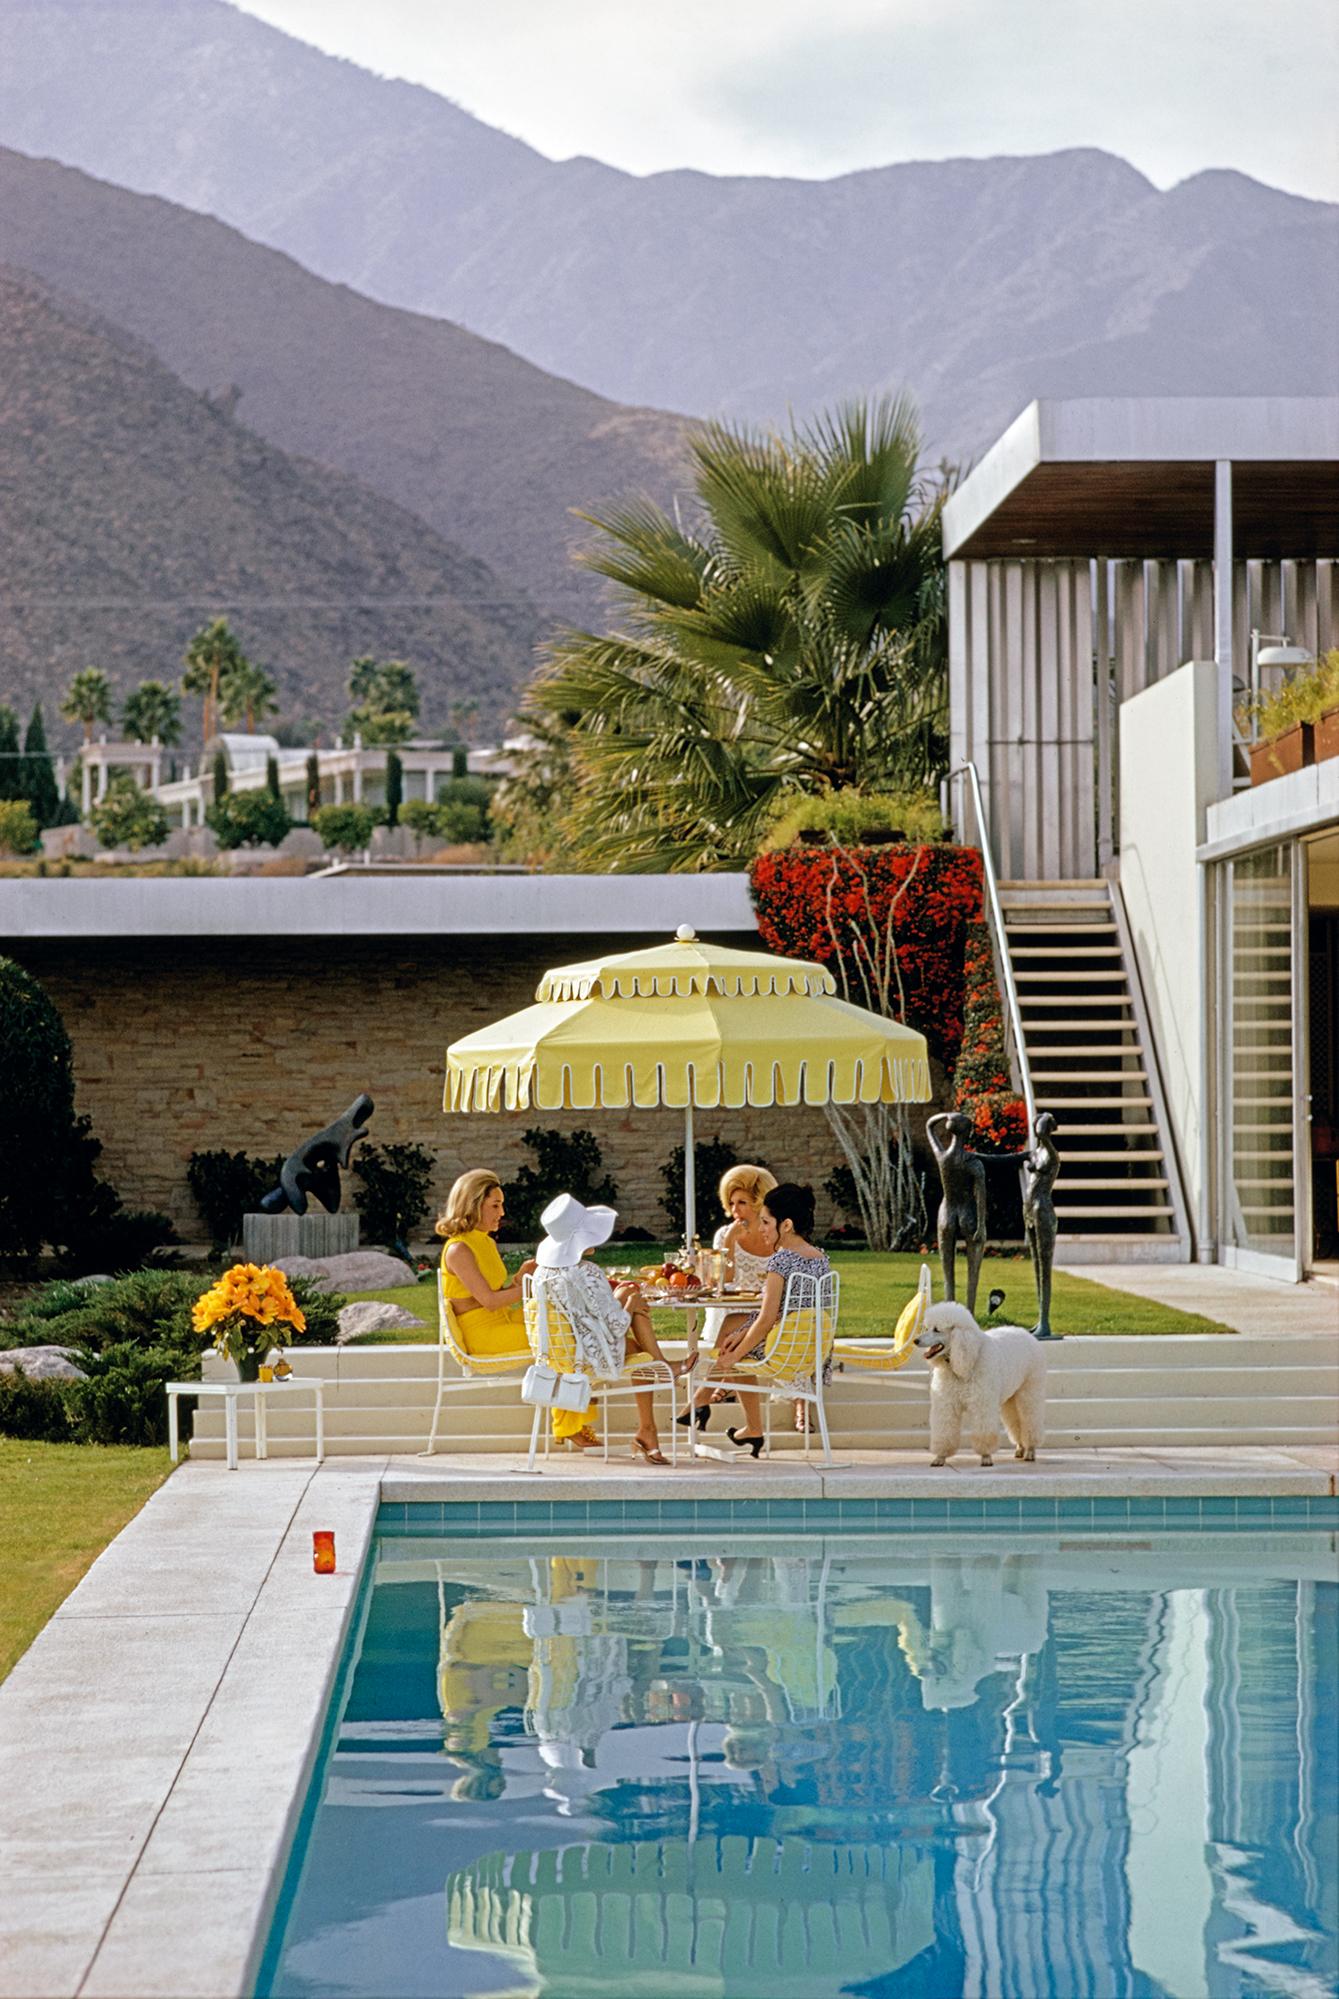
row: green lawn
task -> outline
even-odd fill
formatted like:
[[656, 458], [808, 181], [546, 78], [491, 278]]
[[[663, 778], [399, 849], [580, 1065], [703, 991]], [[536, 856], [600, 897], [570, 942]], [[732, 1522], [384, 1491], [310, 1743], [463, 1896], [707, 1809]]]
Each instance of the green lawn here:
[[8, 1672], [97, 1556], [166, 1477], [171, 1469], [166, 1449], [24, 1442], [0, 1437], [0, 1517], [4, 1522], [4, 1560], [0, 1568], [0, 1679]]
[[[1231, 1330], [1219, 1323], [1056, 1271], [1051, 1320], [1056, 1332], [1097, 1335], [1226, 1334]], [[842, 1279], [840, 1325], [843, 1337], [890, 1335], [900, 1310], [918, 1283], [920, 1256], [838, 1250], [832, 1260]], [[986, 1258], [977, 1302], [982, 1310], [990, 1289], [999, 1287], [1007, 1294], [996, 1321], [1030, 1325], [1035, 1321], [1036, 1304], [1030, 1263], [1020, 1258]], [[410, 1330], [373, 1336], [368, 1343], [425, 1341], [436, 1337], [435, 1282], [428, 1280], [414, 1286], [351, 1295], [397, 1303], [426, 1321], [424, 1332]], [[596, 1256], [601, 1263], [639, 1265], [656, 1260], [655, 1245], [615, 1245]], [[513, 1267], [520, 1257], [513, 1255], [507, 1259]], [[937, 1260], [932, 1266], [939, 1284]]]

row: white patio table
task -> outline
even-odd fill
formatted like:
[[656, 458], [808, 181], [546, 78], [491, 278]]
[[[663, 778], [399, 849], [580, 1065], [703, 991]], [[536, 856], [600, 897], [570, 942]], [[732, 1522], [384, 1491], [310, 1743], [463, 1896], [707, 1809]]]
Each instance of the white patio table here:
[[315, 1399], [315, 1457], [318, 1464], [324, 1459], [324, 1382], [317, 1378], [291, 1378], [283, 1381], [267, 1382], [208, 1382], [169, 1381], [165, 1386], [168, 1399], [170, 1461], [176, 1464], [179, 1454], [178, 1399], [182, 1396], [225, 1398], [226, 1461], [228, 1469], [237, 1470], [239, 1465], [237, 1402], [240, 1396], [255, 1397], [255, 1456], [258, 1461], [268, 1457], [266, 1401], [271, 1394], [290, 1396], [295, 1392], [311, 1392]]

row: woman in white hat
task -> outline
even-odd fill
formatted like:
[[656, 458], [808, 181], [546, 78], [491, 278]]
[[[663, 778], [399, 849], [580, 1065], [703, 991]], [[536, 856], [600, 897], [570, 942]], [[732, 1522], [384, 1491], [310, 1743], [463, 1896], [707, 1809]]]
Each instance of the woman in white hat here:
[[[595, 1377], [617, 1378], [630, 1354], [638, 1351], [678, 1375], [682, 1367], [668, 1360], [658, 1345], [647, 1308], [636, 1285], [621, 1285], [614, 1290], [600, 1268], [583, 1260], [589, 1251], [609, 1240], [617, 1219], [616, 1211], [604, 1205], [587, 1206], [567, 1193], [550, 1202], [540, 1217], [547, 1234], [536, 1251], [535, 1294], [546, 1297], [571, 1323], [581, 1365]], [[668, 1465], [659, 1446], [651, 1391], [636, 1394], [639, 1423], [632, 1445], [634, 1455], [653, 1465]], [[568, 1440], [580, 1449], [600, 1441], [594, 1431], [583, 1425]]]

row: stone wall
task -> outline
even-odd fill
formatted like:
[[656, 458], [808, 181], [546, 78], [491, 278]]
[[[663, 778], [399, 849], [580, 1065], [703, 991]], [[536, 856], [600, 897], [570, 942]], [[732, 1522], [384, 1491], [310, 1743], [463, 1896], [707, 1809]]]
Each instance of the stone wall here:
[[[607, 945], [600, 939], [503, 943], [458, 938], [388, 942], [330, 938], [316, 947], [270, 939], [23, 943], [12, 954], [42, 980], [62, 1014], [74, 1045], [79, 1108], [89, 1113], [104, 1148], [102, 1166], [128, 1205], [166, 1210], [188, 1242], [203, 1234], [184, 1176], [191, 1151], [217, 1147], [263, 1154], [283, 1153], [339, 1112], [365, 1087], [377, 1101], [371, 1136], [377, 1142], [413, 1141], [429, 1148], [438, 1159], [435, 1200], [465, 1166], [488, 1165], [508, 1179], [529, 1157], [521, 1135], [531, 1124], [594, 1130], [616, 1184], [624, 1220], [664, 1233], [660, 1170], [682, 1135], [682, 1115], [672, 1111], [545, 1113], [449, 1116], [442, 1111], [444, 1052], [448, 1042], [531, 1002], [545, 966], [591, 955]], [[796, 1109], [698, 1113], [698, 1138], [721, 1136], [777, 1174], [811, 1183], [828, 1215], [820, 1184], [841, 1156], [821, 1110]], [[757, 938], [721, 939], [756, 948]], [[629, 949], [626, 936], [607, 948]]]

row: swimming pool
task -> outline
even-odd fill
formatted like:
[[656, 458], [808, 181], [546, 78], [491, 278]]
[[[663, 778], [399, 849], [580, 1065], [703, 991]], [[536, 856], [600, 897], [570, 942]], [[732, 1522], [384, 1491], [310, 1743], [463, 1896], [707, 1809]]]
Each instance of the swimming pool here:
[[667, 1520], [660, 1509], [613, 1506], [618, 1518], [482, 1518], [484, 1511], [385, 1510], [257, 1987], [272, 1995], [469, 1995], [683, 1999], [894, 1999], [1189, 1999], [1271, 1994], [1333, 1999], [1339, 1967], [1339, 1587], [1334, 1531], [1308, 1525], [1306, 1502], [1266, 1502], [1258, 1519], [1198, 1513], [1194, 1526], [1122, 1501], [1118, 1523], [1046, 1501], [1046, 1519], [959, 1522], [948, 1507], [918, 1525], [838, 1513]]

